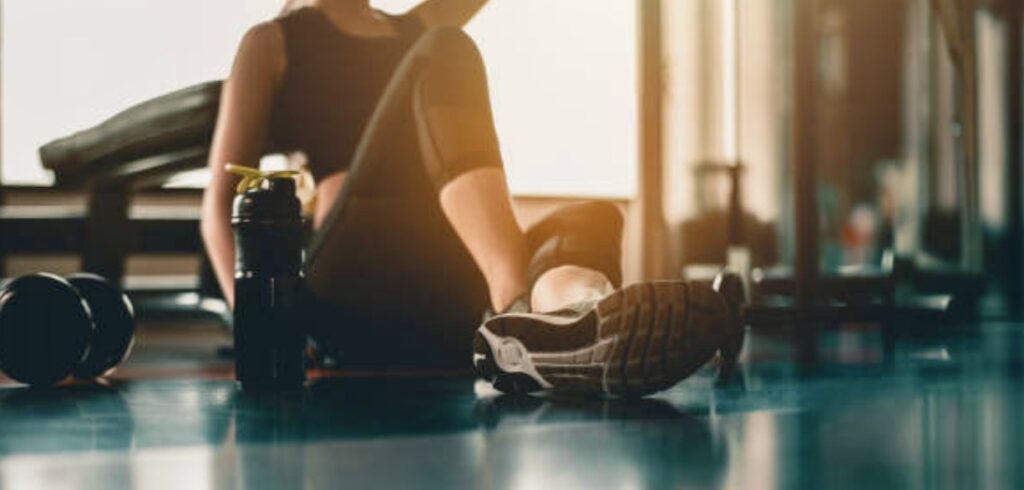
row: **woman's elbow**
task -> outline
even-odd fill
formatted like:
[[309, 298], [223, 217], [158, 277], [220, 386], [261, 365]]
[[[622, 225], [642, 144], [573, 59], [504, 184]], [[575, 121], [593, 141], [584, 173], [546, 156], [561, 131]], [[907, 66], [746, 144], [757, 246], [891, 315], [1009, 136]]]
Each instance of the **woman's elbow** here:
[[204, 191], [201, 207], [200, 216], [200, 233], [203, 239], [208, 241], [213, 237], [224, 230], [229, 223], [230, 205], [231, 200], [230, 196], [225, 197], [215, 188], [211, 186]]

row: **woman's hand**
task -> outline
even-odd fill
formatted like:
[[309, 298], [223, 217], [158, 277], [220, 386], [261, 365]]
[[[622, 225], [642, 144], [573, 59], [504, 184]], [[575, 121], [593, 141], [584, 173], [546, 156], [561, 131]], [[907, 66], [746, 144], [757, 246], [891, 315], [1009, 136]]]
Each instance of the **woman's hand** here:
[[426, 0], [412, 10], [412, 14], [417, 15], [427, 28], [440, 27], [463, 27], [473, 18], [489, 0]]

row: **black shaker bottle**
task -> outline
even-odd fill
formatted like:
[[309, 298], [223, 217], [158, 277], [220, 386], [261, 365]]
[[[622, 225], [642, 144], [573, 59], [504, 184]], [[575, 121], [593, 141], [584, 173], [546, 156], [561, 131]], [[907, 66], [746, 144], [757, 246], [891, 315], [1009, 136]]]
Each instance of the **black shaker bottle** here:
[[236, 365], [236, 378], [244, 391], [288, 391], [301, 389], [305, 380], [304, 350], [307, 342], [300, 320], [300, 298], [304, 280], [302, 270], [304, 229], [293, 173], [283, 172], [267, 173], [244, 167], [229, 166], [229, 171], [245, 176], [233, 203], [232, 222], [236, 247], [235, 270], [234, 341]]

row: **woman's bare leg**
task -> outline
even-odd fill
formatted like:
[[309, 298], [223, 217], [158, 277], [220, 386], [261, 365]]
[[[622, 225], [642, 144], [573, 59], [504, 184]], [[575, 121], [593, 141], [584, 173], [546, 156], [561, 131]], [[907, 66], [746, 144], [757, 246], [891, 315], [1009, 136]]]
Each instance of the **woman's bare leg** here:
[[[485, 168], [468, 172], [455, 179], [442, 190], [440, 196], [441, 206], [451, 224], [480, 268], [488, 284], [494, 311], [502, 311], [529, 288], [527, 273], [529, 254], [525, 237], [516, 221], [512, 210], [504, 173], [498, 168]], [[614, 291], [611, 281], [601, 272], [580, 266], [567, 265], [550, 269], [537, 278], [530, 295], [532, 311], [555, 311], [575, 303], [599, 299]]]
[[440, 193], [441, 207], [453, 228], [466, 246], [487, 282], [492, 305], [495, 311], [502, 311], [518, 297], [528, 290], [527, 267], [529, 258], [525, 237], [516, 221], [512, 209], [504, 173], [500, 168], [482, 168], [461, 174], [443, 188]]
[[[468, 172], [457, 178], [442, 190], [440, 195], [441, 207], [458, 235], [480, 268], [488, 284], [494, 311], [502, 311], [529, 288], [527, 273], [529, 254], [525, 237], [516, 221], [512, 210], [504, 174], [500, 169], [486, 168]], [[530, 293], [532, 311], [555, 311], [576, 303], [599, 299], [613, 292], [613, 284], [603, 273], [593, 269], [572, 265], [565, 265], [548, 270], [537, 278]]]

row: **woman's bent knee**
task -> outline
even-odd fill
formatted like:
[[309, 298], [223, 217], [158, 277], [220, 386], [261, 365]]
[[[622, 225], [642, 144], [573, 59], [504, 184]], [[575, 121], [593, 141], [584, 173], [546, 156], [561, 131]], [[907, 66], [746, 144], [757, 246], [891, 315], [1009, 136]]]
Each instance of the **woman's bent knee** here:
[[422, 153], [430, 177], [438, 191], [458, 176], [475, 169], [493, 167], [501, 169], [502, 161], [494, 128], [487, 81], [482, 59], [473, 40], [460, 29], [448, 27], [429, 30], [420, 41], [419, 56], [425, 56], [423, 71], [417, 82], [413, 103]]
[[453, 104], [460, 105], [470, 102], [480, 103], [480, 97], [486, 97], [487, 89], [487, 81], [482, 57], [474, 41], [462, 30], [450, 27], [431, 29], [419, 41], [417, 55], [423, 59], [423, 72], [420, 78], [421, 90], [428, 96], [426, 102], [432, 104]]
[[469, 35], [459, 28], [453, 27], [437, 27], [429, 30], [422, 35], [417, 45], [418, 54], [437, 55], [447, 59], [480, 58], [480, 54], [476, 44]]

